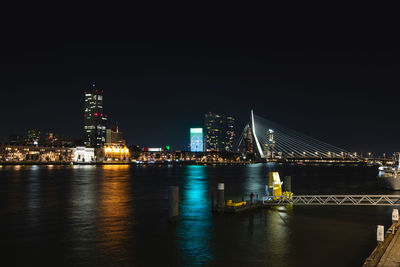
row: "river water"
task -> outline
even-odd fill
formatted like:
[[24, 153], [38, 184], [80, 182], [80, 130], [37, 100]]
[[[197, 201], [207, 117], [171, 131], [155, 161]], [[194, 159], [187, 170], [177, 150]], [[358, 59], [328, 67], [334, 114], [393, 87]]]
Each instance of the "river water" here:
[[[309, 206], [281, 207], [235, 214], [212, 214], [210, 207], [211, 193], [220, 181], [225, 183], [225, 199], [241, 200], [242, 196], [246, 198], [252, 192], [263, 195], [269, 171], [279, 171], [281, 176], [292, 175], [292, 191], [296, 194], [393, 194], [393, 192], [378, 188], [376, 182], [377, 168], [356, 166], [254, 164], [227, 166], [138, 166], [131, 165], [75, 166], [0, 166], [0, 220], [2, 261], [18, 265], [90, 265], [181, 266], [190, 265], [273, 266], [360, 266], [376, 245], [376, 224], [390, 225], [392, 207]], [[180, 218], [174, 223], [168, 223], [168, 185], [180, 185]]]

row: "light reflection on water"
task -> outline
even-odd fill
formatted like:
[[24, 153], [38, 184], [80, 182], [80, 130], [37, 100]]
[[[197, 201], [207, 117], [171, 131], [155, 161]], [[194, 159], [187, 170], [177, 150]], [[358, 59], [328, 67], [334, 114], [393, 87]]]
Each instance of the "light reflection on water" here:
[[129, 165], [105, 165], [103, 169], [100, 188], [98, 224], [99, 234], [100, 253], [105, 256], [105, 262], [114, 263], [115, 265], [115, 259], [123, 262], [128, 252], [128, 247], [126, 246], [133, 237], [131, 234], [130, 227], [132, 223], [135, 219], [134, 215], [131, 211], [133, 207], [133, 199], [130, 193], [130, 184]]
[[[268, 180], [268, 172], [265, 171], [265, 164], [258, 163], [260, 164], [256, 164], [248, 165], [245, 171], [246, 171], [245, 176], [246, 177], [245, 181], [244, 192], [249, 193], [254, 192], [252, 193], [256, 193], [263, 194], [261, 193], [265, 191], [265, 186]], [[246, 195], [245, 198], [246, 198], [250, 197]], [[262, 196], [261, 194], [260, 197]]]
[[212, 260], [213, 256], [212, 257], [213, 250], [212, 241], [214, 234], [214, 230], [209, 200], [208, 183], [208, 179], [205, 166], [188, 166], [183, 175], [180, 190], [182, 190], [181, 195], [179, 222], [177, 228], [177, 238], [178, 248], [182, 253], [182, 258], [185, 263], [196, 263], [207, 264]]

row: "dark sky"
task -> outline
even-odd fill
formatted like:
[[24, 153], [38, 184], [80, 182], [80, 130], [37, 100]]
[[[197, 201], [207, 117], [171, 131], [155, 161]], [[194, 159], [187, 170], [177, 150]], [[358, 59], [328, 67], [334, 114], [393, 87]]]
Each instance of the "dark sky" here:
[[0, 74], [1, 114], [0, 138], [5, 141], [9, 133], [25, 133], [28, 128], [39, 128], [42, 132], [53, 131], [65, 136], [81, 137], [83, 132], [83, 93], [92, 80], [104, 91], [104, 106], [111, 123], [117, 121], [129, 144], [152, 146], [170, 145], [174, 150], [187, 148], [189, 127], [202, 126], [204, 113], [210, 111], [232, 114], [238, 121], [236, 132], [241, 132], [252, 108], [258, 115], [350, 151], [364, 151], [387, 152], [400, 151], [399, 97], [400, 45], [398, 39], [399, 23], [390, 18], [321, 16], [317, 17], [273, 17], [256, 21], [221, 19], [217, 21], [200, 20], [196, 21], [163, 20], [74, 22], [70, 20], [42, 21], [23, 21], [19, 23], [2, 23], [1, 30]]

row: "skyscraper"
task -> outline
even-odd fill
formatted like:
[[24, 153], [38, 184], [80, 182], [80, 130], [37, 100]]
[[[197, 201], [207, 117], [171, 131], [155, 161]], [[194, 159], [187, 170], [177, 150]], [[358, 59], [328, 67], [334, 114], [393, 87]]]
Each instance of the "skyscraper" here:
[[28, 129], [27, 139], [26, 137], [25, 143], [28, 145], [37, 145], [39, 144], [40, 136], [40, 131], [35, 129], [30, 129], [29, 131]]
[[85, 92], [85, 109], [84, 114], [85, 146], [90, 147], [98, 148], [103, 146], [105, 142], [106, 134], [106, 126], [107, 116], [103, 112], [103, 90], [96, 89], [95, 83], [93, 83], [88, 91]]
[[230, 116], [226, 116], [210, 112], [205, 114], [204, 126], [206, 137], [206, 151], [219, 151], [228, 152], [233, 151], [234, 125], [234, 118]]
[[223, 125], [222, 130], [223, 135], [225, 135], [224, 142], [225, 148], [224, 150], [228, 152], [233, 152], [233, 143], [235, 134], [234, 131], [234, 127], [235, 119], [231, 116], [227, 116], [225, 119], [225, 125]]
[[219, 139], [220, 133], [219, 135], [221, 120], [221, 116], [218, 114], [212, 113], [210, 112], [205, 114], [204, 127], [205, 131], [206, 147], [206, 151], [218, 151], [219, 147]]
[[203, 129], [201, 128], [190, 128], [190, 148], [191, 152], [202, 152], [204, 151], [203, 136]]

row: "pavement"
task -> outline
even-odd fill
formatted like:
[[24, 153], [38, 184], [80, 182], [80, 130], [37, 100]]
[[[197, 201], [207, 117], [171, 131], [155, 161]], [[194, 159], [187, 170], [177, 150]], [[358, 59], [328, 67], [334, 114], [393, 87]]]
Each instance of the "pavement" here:
[[398, 228], [397, 231], [395, 235], [386, 250], [384, 254], [380, 260], [377, 266], [380, 267], [400, 267], [400, 232]]

